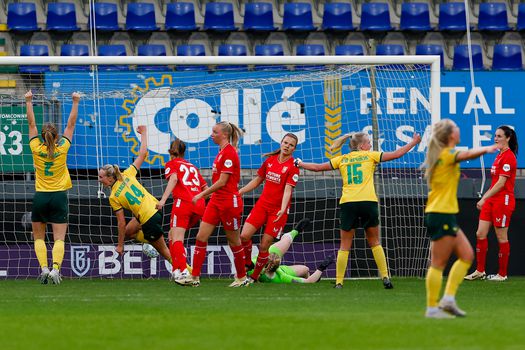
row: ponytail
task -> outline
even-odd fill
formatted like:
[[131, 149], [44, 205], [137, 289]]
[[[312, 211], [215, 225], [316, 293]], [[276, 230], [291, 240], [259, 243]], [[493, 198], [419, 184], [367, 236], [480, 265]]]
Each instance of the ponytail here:
[[509, 138], [508, 145], [509, 143], [509, 147], [514, 154], [517, 155], [518, 153], [518, 143], [517, 136], [515, 130], [508, 126], [504, 125], [503, 125], [496, 128], [502, 130], [507, 138]]
[[55, 155], [55, 144], [58, 134], [58, 132], [56, 128], [53, 124], [49, 123], [42, 128], [41, 135], [47, 148], [48, 158], [50, 159], [54, 159]]
[[427, 155], [422, 167], [426, 168], [424, 176], [427, 180], [428, 185], [432, 176], [433, 171], [438, 161], [441, 152], [448, 144], [451, 133], [452, 134], [453, 130], [456, 125], [452, 120], [448, 119], [443, 119], [437, 123], [433, 125], [432, 134], [428, 146]]
[[367, 134], [363, 132], [352, 132], [343, 135], [333, 141], [332, 145], [330, 146], [330, 150], [332, 151], [339, 148], [350, 138], [350, 141], [349, 146], [351, 151], [355, 151], [359, 150], [359, 147], [363, 142], [364, 137], [368, 135]]
[[118, 181], [123, 181], [123, 177], [118, 166], [118, 165], [107, 164], [100, 169], [105, 172], [105, 176], [113, 178], [115, 182]]
[[218, 123], [221, 127], [221, 130], [228, 135], [228, 140], [233, 147], [237, 149], [238, 143], [240, 139], [244, 134], [244, 131], [234, 124], [226, 121], [222, 121]]
[[[294, 139], [296, 143], [296, 147], [298, 143], [298, 138], [295, 134], [291, 133], [288, 133], [284, 135], [281, 141], [281, 144], [287, 136]], [[264, 157], [269, 157], [275, 155], [280, 154], [281, 150], [280, 147], [279, 148], [271, 152], [263, 154]]]

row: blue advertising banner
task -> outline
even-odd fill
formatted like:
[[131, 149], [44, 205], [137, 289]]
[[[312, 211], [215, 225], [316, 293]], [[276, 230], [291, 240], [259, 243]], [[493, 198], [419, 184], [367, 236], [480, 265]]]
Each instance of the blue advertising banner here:
[[[74, 91], [84, 92], [78, 124], [68, 162], [71, 168], [95, 168], [105, 163], [118, 164], [123, 167], [130, 164], [138, 152], [139, 140], [135, 130], [138, 125], [148, 125], [149, 155], [145, 167], [161, 168], [169, 158], [168, 151], [170, 140], [180, 138], [189, 145], [186, 157], [202, 168], [210, 168], [218, 148], [210, 139], [211, 127], [218, 121], [227, 120], [241, 126], [246, 132], [239, 146], [242, 168], [258, 168], [263, 160], [262, 155], [277, 148], [282, 137], [288, 132], [293, 132], [300, 138], [295, 156], [310, 161], [323, 162], [333, 155], [328, 149], [331, 141], [344, 133], [362, 130], [371, 133], [372, 123], [370, 79], [365, 71], [351, 75], [342, 73], [338, 78], [302, 72], [203, 72], [99, 72], [96, 86], [89, 73], [46, 73], [46, 94], [53, 96], [66, 96]], [[476, 72], [477, 89], [471, 89], [469, 73], [460, 72], [444, 72], [441, 78], [441, 117], [453, 119], [461, 129], [461, 147], [472, 147], [490, 144], [497, 126], [504, 124], [515, 126], [520, 139], [525, 139], [518, 120], [523, 111], [519, 89], [520, 76], [525, 77], [525, 72]], [[382, 151], [392, 151], [410, 141], [413, 131], [423, 135], [423, 142], [414, 150], [410, 166], [402, 159], [387, 163], [391, 167], [413, 166], [423, 161], [430, 131], [429, 72], [402, 73], [378, 70], [375, 76], [378, 94], [378, 108], [379, 144]], [[65, 123], [69, 113], [70, 103], [65, 97], [61, 115]], [[461, 165], [468, 168], [480, 168], [479, 159]], [[485, 156], [485, 164], [491, 165], [495, 155]], [[283, 74], [293, 75], [297, 79], [282, 79]], [[518, 158], [518, 167], [525, 167], [525, 161]], [[479, 125], [475, 120], [475, 110], [479, 117]]]

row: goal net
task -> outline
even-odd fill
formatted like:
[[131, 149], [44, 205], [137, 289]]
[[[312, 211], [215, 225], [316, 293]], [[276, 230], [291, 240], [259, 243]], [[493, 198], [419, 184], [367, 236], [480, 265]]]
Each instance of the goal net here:
[[[331, 56], [319, 57], [274, 57], [1, 57], [0, 65], [50, 65], [51, 70], [40, 74], [0, 73], [6, 87], [0, 93], [0, 168], [2, 193], [0, 197], [0, 276], [11, 278], [37, 277], [40, 269], [32, 247], [31, 212], [34, 190], [34, 169], [29, 144], [24, 92], [31, 88], [38, 129], [46, 122], [53, 122], [63, 131], [71, 108], [73, 91], [82, 93], [78, 120], [68, 157], [68, 166], [74, 185], [69, 192], [69, 224], [62, 273], [65, 277], [95, 277], [128, 278], [167, 277], [172, 268], [161, 258], [150, 259], [143, 254], [141, 245], [132, 241], [126, 242], [124, 256], [116, 254], [117, 232], [116, 219], [109, 205], [109, 192], [101, 188], [97, 181], [97, 169], [106, 164], [116, 164], [126, 169], [137, 155], [140, 143], [135, 130], [138, 125], [148, 125], [149, 154], [137, 178], [155, 197], [160, 198], [166, 185], [163, 171], [171, 141], [178, 137], [188, 144], [186, 158], [200, 168], [206, 180], [211, 184], [211, 167], [218, 148], [210, 139], [211, 128], [216, 122], [227, 120], [246, 130], [239, 149], [242, 171], [242, 185], [251, 180], [264, 160], [263, 154], [278, 148], [281, 138], [288, 132], [294, 132], [300, 140], [294, 155], [308, 162], [325, 163], [332, 157], [349, 152], [348, 145], [332, 152], [329, 147], [335, 138], [352, 131], [363, 131], [371, 135], [375, 150], [392, 151], [409, 142], [414, 132], [422, 134], [422, 143], [400, 159], [380, 164], [377, 170], [376, 185], [380, 200], [381, 240], [386, 252], [390, 273], [395, 276], [422, 276], [427, 265], [429, 244], [423, 224], [426, 187], [419, 168], [424, 158], [432, 122], [439, 118], [439, 57], [429, 56], [377, 57]], [[304, 217], [312, 219], [313, 226], [297, 237], [282, 261], [286, 264], [306, 264], [313, 270], [328, 254], [336, 254], [339, 246], [339, 222], [338, 205], [342, 184], [339, 172], [314, 173], [302, 170], [299, 183], [295, 190], [286, 231]], [[211, 236], [203, 276], [230, 277], [233, 272], [232, 255], [221, 228]], [[357, 229], [346, 277], [377, 277], [378, 273], [362, 229]], [[244, 219], [248, 215], [260, 193], [260, 189], [245, 196]], [[186, 234], [185, 245], [191, 260], [197, 227]], [[171, 203], [164, 208], [164, 228], [168, 232]], [[48, 225], [46, 239], [51, 256], [52, 231]], [[328, 277], [335, 277], [335, 267], [328, 270]], [[77, 66], [77, 71], [63, 71], [72, 65]], [[253, 243], [258, 244], [260, 235], [255, 235]]]

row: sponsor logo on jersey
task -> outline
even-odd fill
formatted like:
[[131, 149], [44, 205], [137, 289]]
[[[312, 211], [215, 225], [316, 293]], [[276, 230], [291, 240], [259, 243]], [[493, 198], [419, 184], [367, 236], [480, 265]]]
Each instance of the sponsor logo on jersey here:
[[510, 171], [510, 169], [511, 169], [509, 164], [504, 164], [503, 166], [503, 170], [506, 172]]
[[232, 167], [233, 163], [232, 160], [228, 159], [226, 161], [225, 159], [224, 165], [227, 169], [228, 168]]
[[266, 173], [266, 180], [278, 184], [282, 183], [281, 182], [281, 175], [277, 173], [270, 171]]

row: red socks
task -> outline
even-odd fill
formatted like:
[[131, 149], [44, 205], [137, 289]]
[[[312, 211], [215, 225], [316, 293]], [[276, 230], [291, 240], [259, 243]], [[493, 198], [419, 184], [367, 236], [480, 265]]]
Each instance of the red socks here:
[[205, 260], [206, 256], [207, 242], [202, 242], [198, 240], [196, 240], [195, 248], [193, 258], [192, 272], [192, 276], [197, 277], [199, 277], [201, 273], [202, 266]]
[[[182, 241], [175, 241], [173, 244], [173, 250], [176, 257], [177, 264], [177, 268], [181, 270], [179, 271], [184, 271], [187, 267], [186, 252], [184, 248], [183, 243]], [[173, 258], [173, 252], [172, 254], [172, 260]], [[172, 249], [170, 249], [170, 253], [171, 251]]]
[[252, 256], [252, 240], [248, 240], [250, 241], [242, 242], [242, 246], [244, 251], [244, 261], [245, 265], [250, 265], [252, 261], [251, 254]]
[[503, 277], [507, 276], [508, 260], [509, 260], [510, 250], [510, 245], [508, 241], [504, 242], [499, 242], [499, 256], [498, 254], [499, 269], [498, 274]]
[[237, 278], [240, 279], [244, 278], [246, 275], [246, 271], [244, 263], [244, 250], [242, 245], [237, 246], [235, 247], [230, 245], [230, 247], [232, 251], [234, 260], [234, 264], [237, 272]]
[[253, 280], [258, 280], [260, 274], [262, 270], [268, 261], [269, 253], [270, 252], [259, 252], [256, 264], [253, 272], [251, 276]]
[[486, 238], [484, 239], [477, 239], [476, 248], [476, 254], [477, 266], [476, 270], [480, 272], [485, 272], [486, 260], [487, 253], [488, 247], [488, 239]]

